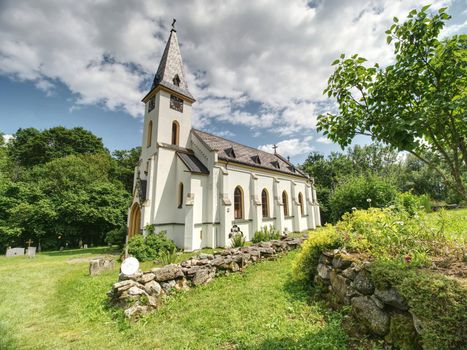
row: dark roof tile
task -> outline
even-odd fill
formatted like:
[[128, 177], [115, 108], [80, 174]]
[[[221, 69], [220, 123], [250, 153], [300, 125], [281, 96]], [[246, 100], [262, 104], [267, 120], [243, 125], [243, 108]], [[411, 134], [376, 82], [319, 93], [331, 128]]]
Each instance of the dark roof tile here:
[[[272, 170], [303, 177], [307, 177], [306, 175], [289, 162], [279, 155], [266, 152], [225, 139], [196, 129], [192, 129], [192, 133], [196, 136], [211, 150], [218, 152], [218, 159], [238, 163], [254, 167]], [[231, 156], [229, 149], [233, 149], [234, 157]], [[255, 161], [257, 156], [259, 158], [260, 164]]]

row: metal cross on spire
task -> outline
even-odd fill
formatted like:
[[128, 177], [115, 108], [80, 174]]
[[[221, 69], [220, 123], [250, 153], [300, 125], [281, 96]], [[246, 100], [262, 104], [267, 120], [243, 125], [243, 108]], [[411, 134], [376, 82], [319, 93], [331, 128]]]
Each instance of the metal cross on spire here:
[[171, 25], [172, 27], [171, 31], [176, 31], [175, 26], [176, 20], [177, 19], [173, 18], [173, 21]]
[[277, 154], [277, 151], [276, 151], [278, 147], [275, 143], [273, 146], [274, 152], [274, 154]]

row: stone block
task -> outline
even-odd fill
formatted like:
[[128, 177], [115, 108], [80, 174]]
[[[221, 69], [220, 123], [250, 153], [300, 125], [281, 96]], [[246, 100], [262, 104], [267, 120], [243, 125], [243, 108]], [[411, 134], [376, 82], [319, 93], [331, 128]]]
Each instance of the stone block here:
[[212, 268], [203, 268], [198, 271], [194, 276], [192, 281], [194, 286], [196, 286], [206, 284], [210, 282], [215, 275], [216, 270]]
[[352, 259], [350, 255], [339, 253], [334, 256], [332, 260], [332, 264], [334, 268], [340, 269], [342, 270], [348, 268], [352, 263]]
[[355, 276], [356, 276], [356, 272], [355, 271], [352, 267], [349, 267], [344, 270], [343, 270], [341, 274], [346, 278], [351, 279], [349, 280], [354, 280]]
[[355, 277], [353, 284], [356, 290], [357, 290], [361, 293], [366, 295], [370, 295], [374, 293], [375, 288], [373, 284], [370, 279], [370, 273], [365, 270], [361, 270]]
[[151, 272], [155, 275], [154, 280], [158, 282], [164, 282], [178, 278], [184, 277], [184, 275], [181, 266], [175, 264], [171, 264], [161, 268], [155, 268], [151, 269]]
[[329, 279], [330, 277], [330, 273], [332, 269], [326, 265], [324, 264], [318, 264], [317, 268], [317, 272], [318, 276], [322, 278], [323, 279]]
[[150, 281], [144, 285], [144, 290], [150, 295], [158, 295], [161, 293], [162, 289], [161, 285], [157, 282], [153, 280]]
[[150, 272], [149, 273], [145, 273], [139, 278], [138, 278], [137, 282], [144, 284], [148, 283], [150, 281], [154, 280], [155, 276], [156, 275]]
[[408, 306], [405, 300], [394, 288], [389, 288], [391, 289], [383, 290], [375, 289], [374, 294], [383, 303], [404, 311], [408, 310]]
[[349, 287], [347, 281], [344, 277], [340, 275], [334, 270], [332, 270], [329, 275], [330, 279], [331, 286], [334, 293], [342, 303], [347, 304], [351, 303], [350, 302], [349, 293]]
[[371, 298], [367, 296], [359, 296], [351, 299], [351, 303], [353, 312], [358, 320], [360, 320], [366, 327], [370, 331], [374, 334], [379, 336], [383, 336], [387, 334], [389, 330], [389, 325], [390, 319], [389, 315], [379, 308]]

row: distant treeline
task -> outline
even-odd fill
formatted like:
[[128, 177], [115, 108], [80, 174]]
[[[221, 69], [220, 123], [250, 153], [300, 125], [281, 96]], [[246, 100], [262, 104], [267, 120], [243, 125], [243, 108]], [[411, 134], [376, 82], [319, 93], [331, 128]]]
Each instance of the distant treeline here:
[[[366, 208], [370, 206], [378, 206], [378, 198], [381, 206], [388, 204], [394, 199], [394, 192], [409, 192], [414, 195], [421, 196], [426, 196], [434, 203], [458, 203], [462, 202], [462, 197], [450, 187], [446, 186], [442, 178], [425, 163], [409, 153], [402, 154], [382, 144], [376, 143], [364, 146], [357, 145], [352, 148], [348, 148], [345, 153], [334, 152], [326, 157], [318, 153], [311, 153], [301, 167], [305, 172], [314, 177], [321, 209], [322, 221], [327, 222], [336, 222], [347, 207]], [[344, 201], [351, 201], [346, 206]]]

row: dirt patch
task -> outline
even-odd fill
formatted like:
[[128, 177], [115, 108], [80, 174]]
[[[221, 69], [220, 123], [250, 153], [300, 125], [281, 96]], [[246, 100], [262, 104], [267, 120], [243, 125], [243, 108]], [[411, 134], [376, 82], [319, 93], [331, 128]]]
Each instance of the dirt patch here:
[[113, 255], [109, 255], [109, 254], [105, 256], [94, 256], [75, 258], [67, 259], [66, 262], [70, 264], [76, 264], [89, 262], [91, 260], [101, 258], [105, 258], [105, 257], [114, 259], [115, 260], [117, 259], [119, 255], [117, 254]]
[[431, 259], [433, 260], [432, 266], [429, 269], [445, 275], [458, 277], [463, 278], [467, 278], [467, 262], [459, 260], [455, 257], [450, 257], [444, 258], [439, 257]]

